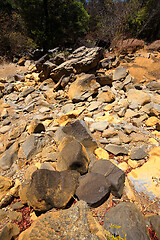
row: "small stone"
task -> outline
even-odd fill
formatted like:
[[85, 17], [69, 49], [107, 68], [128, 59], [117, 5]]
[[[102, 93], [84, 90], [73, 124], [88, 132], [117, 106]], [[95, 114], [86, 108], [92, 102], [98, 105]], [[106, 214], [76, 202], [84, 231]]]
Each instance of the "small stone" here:
[[113, 81], [120, 80], [123, 78], [125, 78], [127, 74], [126, 69], [121, 66], [117, 68], [116, 69], [113, 74]]
[[0, 133], [4, 134], [10, 130], [10, 126], [4, 126], [0, 128]]
[[13, 221], [21, 221], [22, 219], [22, 213], [20, 212], [11, 211], [8, 215], [9, 219]]
[[136, 161], [129, 159], [128, 161], [128, 165], [132, 167], [133, 168], [137, 168], [139, 166], [139, 162], [137, 161]]
[[101, 148], [97, 148], [94, 153], [95, 153], [96, 157], [99, 159], [104, 159], [109, 160], [109, 155], [107, 151]]
[[99, 122], [95, 122], [90, 125], [90, 128], [91, 132], [96, 131], [96, 130], [102, 132], [106, 129], [109, 125], [108, 121], [101, 121]]
[[160, 121], [157, 117], [153, 116], [149, 118], [145, 121], [146, 126], [151, 127], [155, 126], [156, 124], [160, 122]]
[[125, 162], [121, 162], [123, 163], [119, 163], [118, 166], [121, 170], [125, 172], [126, 171], [127, 171], [129, 167], [127, 163]]

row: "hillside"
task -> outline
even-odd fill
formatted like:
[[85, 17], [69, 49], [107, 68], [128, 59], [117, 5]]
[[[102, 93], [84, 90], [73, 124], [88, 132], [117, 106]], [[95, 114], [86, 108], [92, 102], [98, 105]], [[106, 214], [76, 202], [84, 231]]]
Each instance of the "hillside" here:
[[154, 44], [141, 46], [120, 47], [109, 51], [99, 47], [88, 48], [83, 46], [70, 53], [54, 51], [52, 53], [46, 54], [36, 61], [26, 59], [23, 57], [16, 63], [0, 65], [0, 221], [0, 239], [6, 240], [17, 239], [21, 240], [44, 239], [125, 239], [129, 240], [160, 239], [160, 164], [160, 71], [159, 67], [160, 57], [157, 45], [153, 48]]

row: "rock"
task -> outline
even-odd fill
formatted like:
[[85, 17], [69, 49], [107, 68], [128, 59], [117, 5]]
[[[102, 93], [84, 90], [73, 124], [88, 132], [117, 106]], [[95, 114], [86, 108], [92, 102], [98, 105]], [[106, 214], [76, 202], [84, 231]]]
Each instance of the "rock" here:
[[74, 110], [75, 107], [73, 103], [69, 103], [67, 104], [62, 107], [62, 111], [65, 113], [67, 113]]
[[46, 240], [53, 239], [61, 240], [62, 239], [71, 239], [78, 240], [82, 239], [95, 240], [99, 240], [107, 239], [107, 234], [95, 219], [92, 215], [87, 205], [84, 201], [79, 201], [69, 209], [57, 211], [58, 212], [49, 212], [40, 216], [37, 220], [35, 220], [31, 227], [25, 231], [20, 234], [19, 240], [23, 240], [40, 239]]
[[69, 57], [68, 55], [68, 60], [61, 64], [59, 66], [52, 70], [51, 75], [50, 73], [51, 78], [55, 81], [58, 81], [63, 75], [67, 75], [66, 76], [73, 72], [79, 73], [83, 72], [87, 72], [91, 69], [96, 67], [99, 61], [102, 57], [103, 53], [103, 49], [98, 47], [94, 48], [88, 48], [84, 47], [82, 48], [76, 49]]
[[75, 139], [81, 143], [84, 147], [93, 151], [96, 149], [97, 145], [96, 141], [93, 138], [91, 134], [84, 121], [80, 120], [76, 120], [76, 121], [69, 125], [64, 127], [60, 127], [56, 132], [55, 135], [55, 139], [57, 142], [58, 144], [64, 137], [68, 136], [72, 136], [76, 138]]
[[94, 173], [90, 172], [85, 175], [80, 177], [79, 180], [79, 185], [75, 193], [79, 200], [82, 200], [87, 202], [90, 206], [95, 207], [100, 205], [109, 197], [110, 189], [110, 184], [105, 178], [102, 174]]
[[7, 109], [3, 109], [1, 113], [1, 118], [4, 119], [8, 117], [9, 115]]
[[157, 117], [153, 116], [149, 118], [145, 121], [146, 126], [151, 127], [156, 126], [156, 124], [160, 123], [160, 121]]
[[116, 69], [113, 74], [113, 81], [121, 80], [121, 79], [125, 78], [127, 74], [126, 69], [121, 66], [117, 68]]
[[112, 129], [111, 127], [103, 131], [102, 137], [109, 138], [114, 136], [118, 134], [118, 131], [113, 128]]
[[134, 147], [136, 148], [132, 148], [130, 155], [130, 158], [133, 160], [137, 160], [144, 159], [147, 155], [148, 154], [144, 151], [143, 147], [137, 148], [139, 147]]
[[42, 149], [42, 148], [45, 144], [45, 140], [43, 136], [44, 135], [38, 134], [31, 134], [25, 141], [22, 145], [19, 151], [18, 155], [20, 158], [24, 158], [28, 159], [34, 155], [40, 150]]
[[108, 121], [101, 121], [99, 122], [95, 122], [90, 125], [90, 128], [91, 132], [95, 131], [96, 130], [102, 132], [106, 129], [109, 125]]
[[1, 221], [5, 218], [7, 217], [7, 213], [4, 209], [0, 209], [0, 221]]
[[3, 134], [4, 134], [10, 130], [10, 126], [4, 126], [0, 128], [0, 133]]
[[23, 56], [22, 58], [20, 58], [17, 64], [20, 66], [24, 66], [26, 60]]
[[30, 207], [31, 205], [35, 211], [46, 211], [54, 207], [57, 208], [64, 208], [73, 196], [75, 192], [78, 182], [79, 173], [75, 171], [61, 171], [63, 172], [52, 171], [45, 169], [39, 169], [32, 174], [32, 178], [27, 187], [26, 186], [24, 182], [21, 187], [20, 192], [20, 196], [22, 203], [26, 201]]
[[47, 169], [52, 171], [56, 171], [55, 170], [51, 163], [47, 162], [45, 162], [41, 164], [40, 169]]
[[10, 206], [12, 210], [19, 210], [23, 208], [25, 206], [21, 203], [23, 202], [16, 202], [10, 205]]
[[106, 102], [110, 103], [114, 101], [115, 100], [115, 96], [111, 90], [111, 89], [108, 88], [108, 91], [107, 89], [100, 91], [97, 97], [98, 101], [105, 103]]
[[118, 135], [122, 143], [129, 143], [131, 140], [129, 136], [122, 131], [118, 131]]
[[127, 99], [130, 104], [134, 104], [132, 103], [137, 102], [138, 105], [142, 106], [150, 102], [151, 100], [150, 95], [145, 92], [144, 92], [141, 90], [134, 89], [130, 89], [127, 93]]
[[10, 220], [15, 221], [21, 221], [22, 219], [22, 213], [20, 212], [10, 211], [12, 212], [9, 212], [8, 216]]
[[12, 165], [17, 159], [18, 147], [18, 142], [15, 142], [14, 144], [9, 147], [9, 149], [8, 149], [4, 152], [0, 158], [0, 167], [4, 170], [5, 170], [9, 169]]
[[158, 239], [160, 239], [160, 216], [158, 215], [151, 215], [146, 217], [147, 219], [147, 221], [148, 219], [153, 228], [156, 234]]
[[150, 156], [147, 162], [145, 163], [140, 167], [131, 171], [128, 175], [128, 177], [131, 181], [133, 185], [134, 185], [137, 192], [141, 193], [141, 192], [146, 195], [151, 199], [158, 198], [160, 197], [160, 183], [159, 185], [160, 169], [159, 163], [160, 155], [160, 147], [155, 147], [157, 148], [154, 148], [149, 152]]
[[126, 240], [149, 240], [148, 232], [145, 223], [144, 218], [142, 214], [138, 209], [135, 204], [127, 202], [124, 202], [119, 204], [115, 207], [108, 210], [109, 211], [105, 214], [104, 223], [104, 228], [108, 231], [115, 236], [123, 238], [126, 236]]
[[115, 155], [122, 154], [126, 154], [127, 156], [128, 152], [128, 151], [125, 147], [114, 144], [109, 144], [107, 145], [106, 145], [105, 149]]
[[125, 173], [110, 161], [108, 160], [104, 160], [102, 159], [94, 163], [90, 170], [91, 172], [100, 174], [104, 175], [108, 183], [109, 182], [111, 186], [111, 191], [113, 195], [120, 198], [122, 196], [123, 192], [124, 185], [125, 179]]
[[148, 83], [146, 87], [150, 90], [153, 91], [160, 90], [160, 81], [152, 81], [154, 82], [150, 82], [149, 85]]
[[160, 50], [160, 40], [155, 40], [157, 41], [152, 42], [148, 47], [149, 50], [158, 51]]
[[97, 109], [98, 109], [98, 108], [101, 104], [101, 102], [97, 101], [92, 101], [88, 108], [88, 111], [93, 111]]
[[9, 133], [9, 140], [17, 139], [19, 136], [20, 138], [20, 136], [24, 131], [26, 127], [26, 122], [23, 120], [20, 121], [16, 124], [15, 124]]
[[29, 87], [24, 90], [19, 94], [19, 98], [24, 97], [25, 97], [31, 93], [35, 90], [35, 88], [31, 86], [32, 87]]
[[59, 155], [57, 161], [57, 169], [58, 171], [69, 170], [75, 170], [83, 174], [87, 172], [89, 163], [90, 162], [87, 154], [86, 150], [82, 144], [75, 140], [72, 140], [64, 146]]
[[37, 119], [33, 119], [29, 125], [28, 128], [28, 133], [30, 134], [34, 133], [38, 133], [45, 132], [45, 128], [43, 124]]
[[14, 223], [8, 223], [2, 230], [0, 233], [0, 239], [5, 240], [11, 240], [18, 236], [20, 232], [20, 229], [18, 225]]
[[104, 86], [108, 85], [111, 86], [112, 84], [113, 79], [112, 75], [108, 75], [102, 74], [104, 75], [100, 75], [96, 76], [96, 81], [101, 85], [99, 86]]
[[36, 67], [39, 72], [42, 70], [42, 67], [44, 63], [48, 60], [49, 60], [49, 56], [50, 55], [46, 54], [45, 55], [41, 57], [41, 58], [36, 61]]
[[158, 117], [160, 116], [160, 105], [158, 104], [153, 104], [150, 112], [151, 115], [154, 115]]
[[13, 181], [8, 178], [1, 176], [0, 177], [0, 202], [2, 200], [4, 196], [8, 193], [10, 188], [14, 185]]
[[95, 77], [93, 74], [82, 74], [77, 77], [76, 81], [73, 82], [70, 87], [68, 93], [70, 99], [74, 102], [84, 101], [85, 100], [92, 95], [98, 92], [98, 88], [100, 87], [99, 83], [96, 82]]

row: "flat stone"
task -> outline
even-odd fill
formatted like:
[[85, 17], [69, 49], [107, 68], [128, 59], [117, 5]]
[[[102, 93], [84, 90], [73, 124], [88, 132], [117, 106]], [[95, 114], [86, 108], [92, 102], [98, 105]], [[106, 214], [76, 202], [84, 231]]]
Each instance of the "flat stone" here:
[[75, 108], [74, 104], [73, 103], [69, 103], [67, 104], [62, 107], [62, 111], [65, 113], [67, 113], [74, 110]]
[[98, 101], [95, 101], [91, 102], [91, 103], [87, 109], [89, 110], [87, 111], [93, 111], [97, 109], [98, 109], [98, 108], [101, 104], [102, 103]]
[[142, 106], [150, 102], [151, 100], [151, 98], [149, 94], [141, 90], [134, 89], [130, 89], [127, 93], [127, 99], [130, 104], [134, 103], [132, 102], [137, 102], [138, 105]]
[[46, 107], [41, 107], [39, 110], [40, 113], [45, 113], [50, 112], [50, 108]]
[[9, 126], [4, 126], [0, 128], [0, 133], [4, 134], [9, 131], [11, 127]]
[[115, 155], [122, 154], [126, 154], [127, 156], [128, 152], [128, 151], [125, 147], [114, 144], [109, 144], [107, 145], [106, 145], [105, 149]]
[[109, 88], [108, 90], [104, 91], [103, 90], [99, 92], [98, 96], [97, 97], [98, 101], [102, 102], [103, 103], [107, 103], [105, 102], [109, 103], [113, 102], [115, 100], [115, 96], [111, 89]]
[[29, 87], [23, 91], [19, 94], [19, 99], [21, 97], [25, 97], [29, 94], [33, 92], [35, 89], [35, 88], [31, 86], [32, 87]]
[[123, 78], [125, 78], [127, 74], [126, 69], [121, 66], [117, 68], [116, 69], [113, 74], [113, 81], [120, 80]]
[[99, 122], [95, 122], [90, 125], [90, 128], [91, 132], [95, 131], [96, 130], [102, 132], [106, 129], [109, 125], [108, 121], [101, 121]]
[[101, 174], [89, 172], [83, 176], [82, 175], [79, 179], [79, 185], [75, 193], [79, 200], [81, 200], [86, 201], [89, 205], [93, 207], [101, 205], [109, 196], [110, 191], [110, 187], [111, 187], [109, 182], [107, 182], [106, 178]]
[[133, 148], [132, 148], [130, 155], [130, 158], [133, 160], [137, 160], [144, 159], [147, 155], [147, 154], [142, 147], [139, 148], [137, 147]]
[[124, 203], [119, 203], [116, 207], [109, 209], [105, 215], [104, 222], [104, 228], [108, 231], [115, 236], [120, 236], [121, 238], [125, 238], [125, 235], [127, 240], [149, 240], [148, 232], [143, 215], [142, 214], [138, 209], [135, 204], [128, 202], [122, 202]]

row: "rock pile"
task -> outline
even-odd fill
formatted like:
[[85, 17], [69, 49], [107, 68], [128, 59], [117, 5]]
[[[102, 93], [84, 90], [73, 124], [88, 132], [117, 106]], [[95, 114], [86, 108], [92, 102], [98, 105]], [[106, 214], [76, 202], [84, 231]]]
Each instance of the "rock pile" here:
[[[0, 79], [0, 209], [1, 230], [0, 239], [14, 239], [19, 235], [19, 240], [30, 239], [107, 239], [118, 236], [128, 239], [148, 239], [152, 228], [156, 231], [157, 237], [160, 237], [160, 231], [156, 224], [155, 216], [159, 222], [160, 206], [160, 168], [159, 164], [160, 156], [160, 80], [153, 81], [137, 82], [125, 65], [133, 63], [140, 57], [148, 59], [157, 62], [160, 58], [159, 52], [146, 53], [142, 52], [119, 54], [109, 53], [98, 47], [94, 48], [81, 47], [68, 56], [62, 53], [51, 56], [47, 54], [37, 61], [22, 61], [28, 66], [28, 71], [24, 73], [19, 72], [15, 75]], [[95, 220], [94, 211], [100, 211], [105, 208], [104, 212]]]

